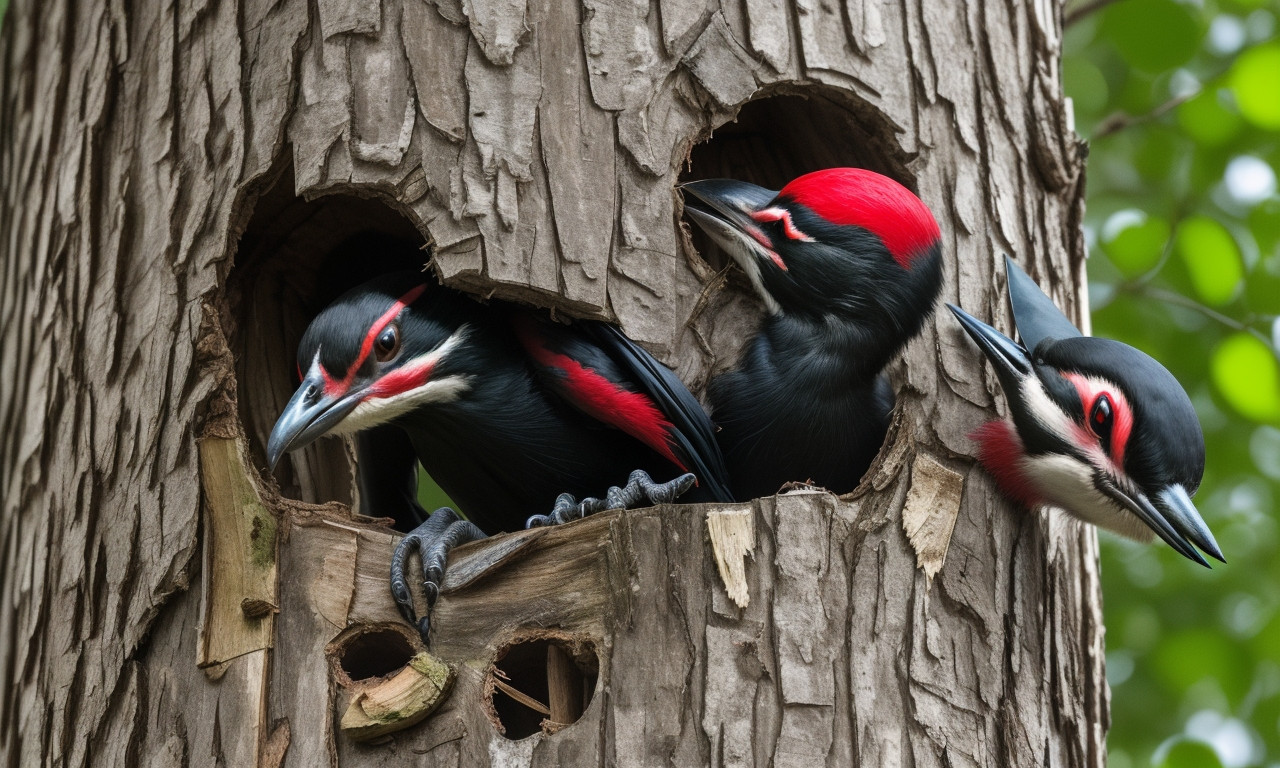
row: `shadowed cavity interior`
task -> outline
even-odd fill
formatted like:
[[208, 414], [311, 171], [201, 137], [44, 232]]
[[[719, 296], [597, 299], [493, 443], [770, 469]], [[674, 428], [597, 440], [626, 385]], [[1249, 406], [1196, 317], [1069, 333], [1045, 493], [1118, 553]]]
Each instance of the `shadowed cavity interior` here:
[[[422, 269], [429, 259], [424, 240], [408, 219], [382, 201], [343, 194], [328, 195], [308, 201], [295, 196], [292, 173], [286, 170], [259, 198], [241, 239], [226, 285], [223, 325], [236, 365], [237, 409], [248, 438], [251, 459], [265, 474], [267, 437], [298, 383], [297, 346], [310, 320], [346, 290], [379, 274], [406, 269]], [[310, 503], [333, 501], [353, 503], [354, 468], [343, 439], [322, 439], [283, 458], [275, 473], [282, 495]]]

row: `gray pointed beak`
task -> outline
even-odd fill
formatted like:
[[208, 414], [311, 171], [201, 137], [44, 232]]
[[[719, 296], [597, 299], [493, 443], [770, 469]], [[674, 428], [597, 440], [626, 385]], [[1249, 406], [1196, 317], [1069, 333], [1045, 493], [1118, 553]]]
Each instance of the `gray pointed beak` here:
[[284, 453], [303, 447], [328, 432], [346, 417], [360, 401], [360, 391], [351, 391], [335, 397], [324, 394], [324, 382], [314, 368], [296, 391], [275, 424], [269, 437], [267, 449], [269, 467], [272, 472]]
[[1179, 533], [1208, 555], [1224, 563], [1226, 561], [1214, 537], [1183, 486], [1175, 484], [1163, 488], [1152, 496], [1153, 504]]
[[[1209, 568], [1208, 563], [1183, 535], [1179, 518], [1169, 516], [1159, 510], [1141, 491], [1121, 488], [1107, 474], [1099, 472], [1095, 477], [1095, 484], [1100, 491], [1130, 511], [1176, 551], [1192, 561]], [[1200, 526], [1208, 533], [1207, 528], [1192, 507], [1192, 513]], [[1212, 550], [1217, 551], [1216, 542]]]
[[749, 214], [766, 208], [776, 197], [778, 193], [750, 183], [728, 179], [710, 179], [684, 183], [679, 187], [685, 195], [685, 209], [731, 222], [750, 221]]
[[684, 195], [686, 214], [722, 247], [733, 253], [741, 240], [749, 250], [756, 250], [756, 241], [749, 233], [760, 229], [750, 215], [767, 207], [777, 197], [777, 192], [750, 183], [727, 179], [710, 179], [684, 183], [680, 188]]
[[975, 341], [992, 364], [1006, 394], [1011, 395], [1018, 392], [1019, 382], [1032, 374], [1031, 361], [1024, 348], [1002, 334], [991, 326], [979, 320], [963, 310], [951, 304], [946, 304], [965, 330]]

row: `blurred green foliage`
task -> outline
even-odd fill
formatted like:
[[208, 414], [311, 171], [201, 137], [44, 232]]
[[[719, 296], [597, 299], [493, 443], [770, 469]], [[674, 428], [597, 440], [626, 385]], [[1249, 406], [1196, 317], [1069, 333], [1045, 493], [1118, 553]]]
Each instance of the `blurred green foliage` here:
[[1094, 334], [1126, 340], [1164, 362], [1186, 387], [1197, 407], [1206, 436], [1208, 464], [1196, 501], [1230, 561], [1211, 570], [1196, 567], [1163, 545], [1139, 545], [1101, 534], [1108, 676], [1112, 686], [1112, 727], [1108, 740], [1111, 767], [1280, 766], [1280, 533], [1275, 516], [1280, 490], [1280, 211], [1275, 179], [1280, 168], [1280, 0], [1123, 0], [1105, 4], [1076, 0], [1066, 8], [1063, 75], [1079, 133], [1090, 142], [1086, 228]]

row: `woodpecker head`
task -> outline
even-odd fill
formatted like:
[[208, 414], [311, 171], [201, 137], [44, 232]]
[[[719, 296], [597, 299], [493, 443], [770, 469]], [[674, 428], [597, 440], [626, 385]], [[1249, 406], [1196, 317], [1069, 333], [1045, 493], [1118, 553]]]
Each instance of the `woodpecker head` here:
[[349, 434], [394, 420], [425, 405], [455, 401], [469, 389], [469, 380], [459, 365], [469, 328], [457, 296], [433, 288], [419, 273], [398, 273], [377, 278], [346, 293], [317, 316], [304, 333], [297, 356], [301, 384], [275, 424], [268, 441], [268, 460], [272, 470], [283, 453], [303, 447], [324, 434]]
[[1217, 543], [1190, 499], [1200, 485], [1205, 459], [1203, 435], [1192, 404], [1177, 380], [1157, 361], [1137, 349], [1116, 341], [1082, 336], [1033, 281], [1010, 260], [1006, 259], [1010, 295], [1022, 344], [1018, 344], [957, 307], [947, 305], [991, 362], [1008, 400], [1011, 421], [990, 422], [972, 433], [979, 444], [979, 458], [1007, 495], [1027, 505], [1052, 504], [1085, 521], [1138, 540], [1150, 541], [1154, 533], [1189, 560], [1208, 565], [1192, 544], [1225, 563]]
[[739, 181], [716, 179], [684, 183], [685, 212], [742, 267], [770, 311], [818, 317], [836, 315], [906, 338], [914, 335], [931, 311], [941, 285], [940, 229], [921, 199], [892, 179], [865, 169], [832, 168], [799, 176], [777, 192]]

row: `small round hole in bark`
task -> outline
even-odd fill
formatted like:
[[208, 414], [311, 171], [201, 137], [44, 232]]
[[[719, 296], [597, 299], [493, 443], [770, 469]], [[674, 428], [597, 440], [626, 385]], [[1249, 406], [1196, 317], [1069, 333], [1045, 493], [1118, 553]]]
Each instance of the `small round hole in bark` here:
[[336, 663], [336, 669], [347, 678], [346, 682], [355, 683], [371, 679], [385, 677], [404, 667], [416, 653], [413, 644], [402, 630], [390, 626], [380, 627], [362, 627], [344, 634], [334, 641], [329, 650], [331, 657]]
[[500, 650], [486, 677], [484, 688], [485, 707], [500, 732], [509, 739], [521, 739], [539, 732], [553, 733], [581, 718], [594, 696], [600, 665], [597, 648], [593, 642], [554, 631], [538, 631], [513, 641]]

